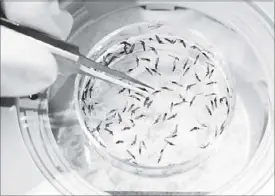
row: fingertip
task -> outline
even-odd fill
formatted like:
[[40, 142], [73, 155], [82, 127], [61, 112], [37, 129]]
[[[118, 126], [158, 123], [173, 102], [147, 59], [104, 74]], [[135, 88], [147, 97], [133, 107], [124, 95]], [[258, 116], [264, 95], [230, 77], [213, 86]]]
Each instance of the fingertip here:
[[40, 1], [36, 2], [20, 1], [16, 2], [12, 1], [4, 1], [4, 6], [5, 12], [8, 18], [21, 24], [29, 26], [45, 32], [52, 35], [60, 38], [61, 39], [65, 40], [69, 34], [73, 23], [73, 19], [71, 15], [66, 11], [61, 10], [57, 1], [56, 0], [52, 1]]
[[20, 96], [27, 95], [39, 92], [44, 90], [52, 84], [56, 80], [58, 72], [58, 67], [56, 61], [54, 57], [48, 50], [48, 49], [40, 45], [36, 42], [24, 36], [3, 27], [1, 27], [1, 92], [1, 96]]

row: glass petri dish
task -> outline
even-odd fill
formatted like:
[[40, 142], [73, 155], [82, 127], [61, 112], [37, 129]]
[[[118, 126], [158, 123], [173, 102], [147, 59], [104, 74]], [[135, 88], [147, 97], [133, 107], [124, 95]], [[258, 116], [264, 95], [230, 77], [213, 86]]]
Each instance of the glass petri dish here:
[[[154, 42], [158, 42], [155, 33], [162, 41], [168, 34], [171, 41], [174, 36], [185, 41], [187, 46], [175, 51], [180, 62], [184, 63], [187, 57], [194, 63], [196, 56], [186, 55], [193, 44], [203, 51], [209, 51], [215, 55], [209, 58], [218, 68], [217, 80], [226, 82], [218, 84], [215, 93], [219, 92], [229, 87], [228, 99], [230, 104], [230, 116], [220, 121], [207, 120], [208, 123], [215, 125], [226, 120], [225, 131], [207, 148], [201, 150], [200, 145], [194, 145], [194, 149], [199, 159], [185, 156], [178, 159], [167, 159], [162, 165], [150, 164], [146, 161], [140, 161], [136, 164], [125, 162], [120, 153], [125, 151], [124, 147], [119, 153], [112, 151], [112, 146], [107, 145], [108, 149], [101, 147], [96, 139], [107, 139], [102, 136], [93, 136], [85, 126], [86, 118], [93, 117], [82, 113], [80, 98], [89, 79], [81, 76], [60, 76], [50, 89], [40, 94], [36, 100], [22, 98], [18, 100], [18, 112], [22, 135], [27, 146], [37, 166], [49, 181], [62, 193], [67, 195], [80, 194], [129, 194], [133, 192], [147, 195], [152, 193], [163, 194], [227, 194], [253, 194], [274, 172], [274, 126], [272, 121], [274, 114], [274, 66], [274, 29], [271, 22], [258, 11], [254, 4], [239, 2], [206, 3], [200, 2], [186, 2], [174, 4], [144, 4], [128, 7], [106, 15], [95, 21], [91, 21], [93, 3], [72, 3], [66, 8], [73, 14], [75, 23], [69, 41], [80, 46], [81, 52], [98, 61], [103, 60], [102, 56], [106, 55], [105, 49], [116, 51], [115, 47], [106, 47], [108, 41], [120, 39], [119, 43], [126, 39], [131, 41], [131, 45], [145, 39], [148, 34], [154, 33]], [[192, 108], [197, 111], [207, 100], [200, 100]], [[115, 62], [109, 65], [127, 72], [128, 66], [116, 66]], [[108, 87], [111, 95], [120, 96], [115, 93], [117, 87]], [[182, 127], [183, 132], [190, 133], [193, 123], [188, 127]], [[199, 59], [203, 71], [207, 59]], [[177, 115], [192, 114], [191, 109]], [[137, 28], [143, 29], [142, 39], [137, 37], [141, 35]], [[61, 70], [65, 67], [67, 62], [60, 62]], [[200, 112], [200, 116], [204, 119], [207, 113]], [[209, 133], [215, 135], [215, 129], [210, 129]], [[107, 3], [101, 2], [100, 7], [106, 7]], [[157, 53], [163, 51], [158, 44]], [[175, 59], [171, 58], [169, 63], [173, 65]], [[137, 77], [144, 78], [144, 71]], [[124, 59], [132, 60], [126, 54]], [[153, 50], [148, 57], [153, 58]], [[93, 84], [99, 81], [91, 81], [89, 85]], [[117, 41], [109, 44], [116, 46]], [[170, 96], [162, 96], [170, 100]], [[186, 98], [190, 105], [191, 99]], [[172, 71], [174, 66], [168, 66]], [[186, 76], [189, 82], [191, 76]], [[179, 76], [184, 73], [178, 71]], [[162, 74], [168, 73], [160, 70]], [[230, 8], [231, 12], [225, 12]]]
[[[79, 76], [76, 80], [75, 92], [77, 113], [84, 130], [91, 139], [100, 155], [109, 161], [115, 166], [131, 171], [137, 174], [146, 176], [167, 175], [189, 169], [197, 165], [210, 155], [209, 150], [216, 140], [226, 129], [234, 109], [234, 95], [229, 84], [234, 82], [229, 79], [230, 74], [221, 68], [226, 66], [223, 59], [219, 59], [211, 44], [204, 48], [198, 44], [199, 40], [189, 29], [179, 32], [175, 26], [160, 23], [142, 23], [132, 24], [117, 30], [101, 40], [91, 50], [88, 57], [140, 80], [151, 86], [155, 89], [145, 89], [144, 93], [136, 92], [89, 77]], [[187, 36], [182, 39], [181, 35]]]

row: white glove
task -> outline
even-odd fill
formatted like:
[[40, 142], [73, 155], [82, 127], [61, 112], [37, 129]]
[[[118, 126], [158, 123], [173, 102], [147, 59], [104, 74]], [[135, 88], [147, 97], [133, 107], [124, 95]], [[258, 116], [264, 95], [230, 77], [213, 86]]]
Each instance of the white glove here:
[[[39, 92], [50, 86], [56, 79], [58, 72], [58, 67], [54, 57], [46, 48], [25, 36], [15, 32], [2, 26], [1, 27], [1, 97], [20, 96], [25, 96]], [[57, 0], [52, 1], [33, 1], [35, 2], [27, 1], [22, 2], [20, 1], [3, 1], [3, 8], [8, 19], [45, 32], [62, 39], [66, 39], [70, 32], [73, 21], [72, 16], [67, 12], [60, 9]]]

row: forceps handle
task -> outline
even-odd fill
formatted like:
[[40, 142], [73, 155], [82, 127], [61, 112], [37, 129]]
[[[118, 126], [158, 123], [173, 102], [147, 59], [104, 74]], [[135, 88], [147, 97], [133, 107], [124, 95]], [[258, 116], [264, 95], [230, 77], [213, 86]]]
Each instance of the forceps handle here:
[[[101, 79], [136, 91], [141, 91], [141, 90], [117, 79], [103, 75], [99, 73], [97, 74], [95, 73], [91, 74], [92, 70], [88, 71], [87, 69], [91, 64], [98, 67], [97, 63], [90, 60], [85, 60], [80, 53], [79, 47], [72, 44], [66, 43], [66, 42], [54, 37], [42, 32], [23, 25], [20, 25], [9, 20], [4, 18], [0, 18], [1, 24], [2, 25], [23, 35], [27, 36], [31, 39], [38, 41], [47, 47], [53, 53], [59, 55], [75, 62], [79, 64], [79, 60], [84, 59], [84, 65], [79, 65], [80, 67], [76, 66], [72, 69], [73, 73], [80, 73], [81, 71], [87, 74], [92, 76], [96, 76]], [[138, 84], [149, 87], [148, 85], [144, 84], [125, 75], [121, 73], [113, 71], [111, 75], [115, 76], [119, 75], [123, 78], [131, 81]], [[104, 68], [98, 68], [98, 70], [109, 73], [110, 75], [111, 70], [105, 66], [105, 71], [101, 70]]]
[[[75, 45], [71, 44], [68, 43], [52, 36], [38, 30], [22, 25], [20, 25], [5, 18], [0, 17], [0, 24], [6, 27], [19, 33], [34, 39], [48, 45], [53, 46], [51, 47], [54, 51], [53, 52], [58, 54], [62, 53], [67, 52], [67, 55], [64, 56], [69, 56], [69, 59], [76, 61], [77, 61], [77, 59], [80, 54], [79, 47]], [[73, 54], [75, 57], [72, 58]], [[65, 55], [60, 55], [63, 56]]]

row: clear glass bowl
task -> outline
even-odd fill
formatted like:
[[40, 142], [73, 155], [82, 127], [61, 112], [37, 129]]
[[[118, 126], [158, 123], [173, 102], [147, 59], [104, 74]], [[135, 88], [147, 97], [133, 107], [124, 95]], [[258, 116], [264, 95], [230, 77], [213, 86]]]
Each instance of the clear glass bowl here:
[[[273, 23], [265, 16], [259, 10], [254, 4], [241, 2], [188, 2], [172, 4], [145, 4], [128, 7], [106, 15], [93, 22], [91, 18], [97, 6], [106, 7], [110, 3], [72, 3], [67, 8], [73, 15], [75, 23], [69, 41], [81, 47], [81, 52], [96, 60], [101, 61], [106, 49], [111, 50], [110, 45], [115, 45], [116, 41], [106, 44], [110, 40], [124, 39], [130, 37], [140, 36], [141, 32], [136, 29], [141, 28], [144, 34], [157, 33], [162, 41], [163, 35], [178, 36], [186, 41], [187, 46], [195, 45], [204, 50], [210, 51], [221, 74], [217, 74], [217, 81], [229, 81], [216, 87], [217, 93], [229, 86], [229, 102], [232, 109], [224, 131], [211, 146], [195, 153], [200, 159], [185, 157], [178, 160], [167, 158], [168, 163], [159, 166], [154, 162], [153, 166], [146, 161], [141, 161], [136, 164], [126, 163], [120, 153], [116, 154], [111, 151], [112, 147], [108, 145], [108, 151], [100, 146], [97, 140], [103, 138], [91, 134], [84, 122], [95, 115], [82, 115], [80, 98], [88, 81], [88, 77], [61, 75], [50, 89], [40, 94], [38, 99], [33, 100], [22, 98], [18, 100], [18, 111], [22, 135], [31, 154], [38, 167], [48, 180], [63, 194], [104, 194], [104, 191], [114, 194], [118, 194], [141, 191], [147, 195], [153, 191], [159, 194], [178, 192], [188, 194], [237, 194], [253, 194], [274, 172], [274, 104], [274, 32]], [[97, 96], [102, 98], [105, 91], [109, 91], [114, 99], [118, 95], [114, 93], [117, 87], [102, 85]], [[200, 103], [205, 104], [206, 99], [199, 99], [194, 110], [205, 120], [206, 113], [201, 112]], [[174, 51], [178, 56], [180, 63], [182, 58], [190, 55], [181, 55], [188, 50], [181, 51], [177, 49]], [[127, 71], [127, 66], [117, 66], [115, 62], [109, 66]], [[189, 128], [194, 126], [192, 121], [190, 127], [184, 127], [181, 132], [185, 132], [190, 135]], [[66, 68], [66, 62], [60, 62], [61, 73]], [[221, 121], [217, 120], [206, 120], [214, 125]], [[201, 59], [202, 69], [207, 69], [204, 65], [206, 60]], [[195, 61], [197, 55], [191, 56], [189, 61]], [[143, 71], [135, 77], [143, 79]], [[142, 44], [135, 49], [143, 51]], [[161, 53], [160, 46], [156, 46], [157, 52]], [[211, 134], [215, 133], [215, 129], [209, 129]], [[124, 59], [132, 59], [127, 55]], [[191, 76], [186, 76], [189, 82]], [[168, 24], [172, 28], [165, 28]], [[118, 29], [122, 29], [122, 35]], [[206, 94], [205, 88], [201, 88]], [[190, 105], [190, 99], [186, 98]], [[155, 36], [153, 40], [158, 41]]]

